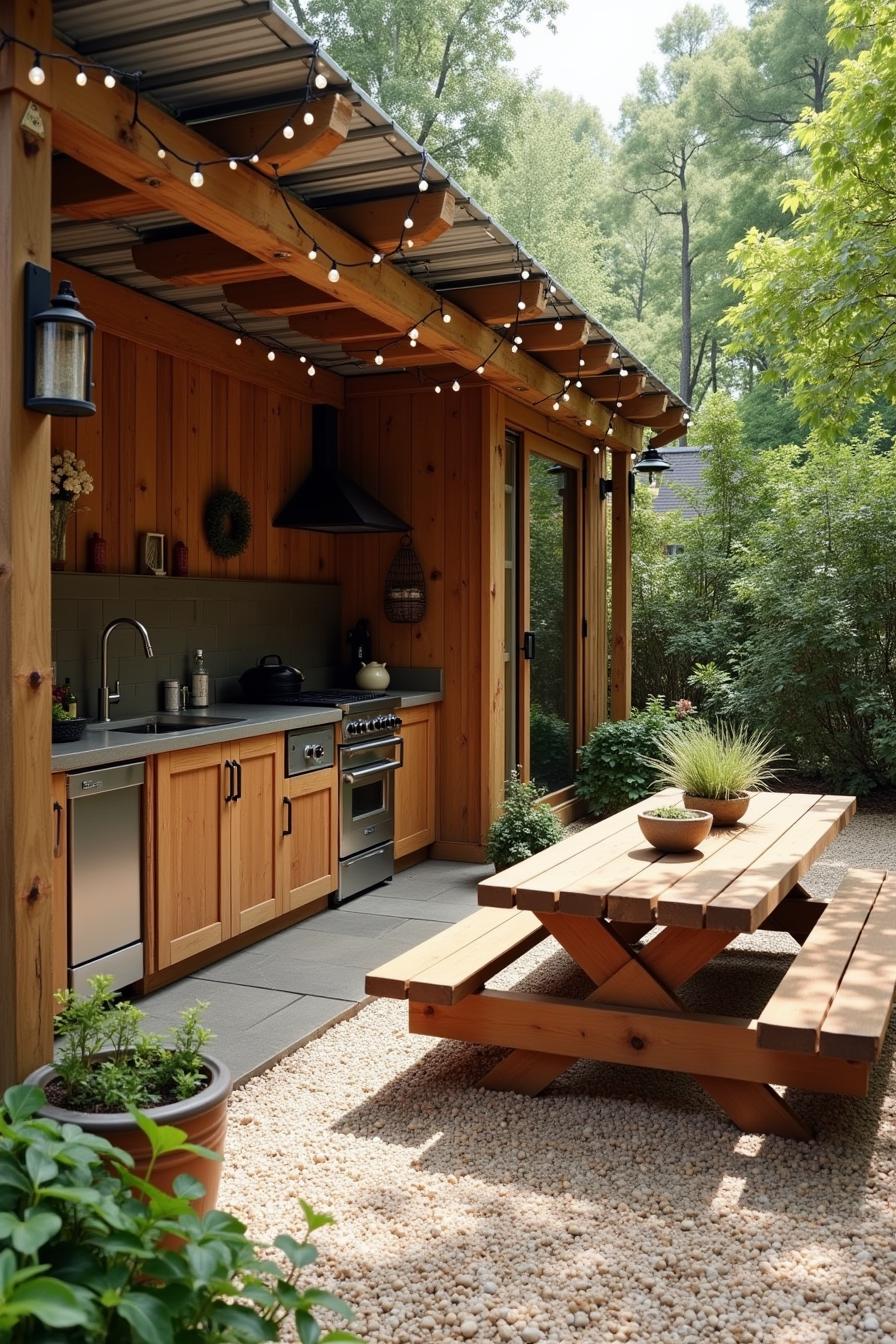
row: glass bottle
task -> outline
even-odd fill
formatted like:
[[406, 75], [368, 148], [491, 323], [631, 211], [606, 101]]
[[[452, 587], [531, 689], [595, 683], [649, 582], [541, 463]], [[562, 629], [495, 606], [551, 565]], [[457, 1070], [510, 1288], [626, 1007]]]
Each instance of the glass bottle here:
[[191, 691], [191, 702], [193, 707], [207, 707], [209, 703], [209, 677], [205, 666], [203, 653], [202, 649], [197, 649], [194, 656], [193, 663]]

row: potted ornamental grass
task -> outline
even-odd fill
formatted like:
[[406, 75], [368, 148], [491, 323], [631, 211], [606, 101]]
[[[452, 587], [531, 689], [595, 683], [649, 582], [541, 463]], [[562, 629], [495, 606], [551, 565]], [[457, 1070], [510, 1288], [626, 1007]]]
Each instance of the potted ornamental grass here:
[[746, 812], [751, 793], [764, 789], [775, 777], [772, 766], [784, 756], [779, 749], [771, 747], [767, 735], [723, 722], [714, 727], [704, 721], [693, 720], [661, 733], [657, 743], [657, 758], [651, 763], [657, 771], [658, 783], [682, 789], [684, 808], [709, 812], [715, 825], [734, 825]]
[[643, 835], [650, 845], [665, 852], [686, 852], [696, 849], [709, 833], [713, 824], [713, 815], [708, 811], [674, 805], [663, 805], [648, 809], [638, 814], [638, 822]]
[[61, 1007], [55, 1025], [60, 1037], [53, 1062], [33, 1071], [25, 1082], [44, 1091], [46, 1100], [39, 1114], [60, 1124], [74, 1123], [131, 1155], [137, 1177], [144, 1177], [153, 1159], [152, 1148], [135, 1112], [144, 1112], [158, 1125], [181, 1136], [178, 1145], [154, 1160], [155, 1183], [170, 1191], [178, 1177], [185, 1174], [206, 1188], [198, 1203], [201, 1210], [215, 1206], [232, 1082], [228, 1067], [204, 1049], [212, 1034], [200, 1021], [207, 1005], [199, 1002], [181, 1013], [179, 1022], [166, 1036], [144, 1032], [141, 1023], [146, 1015], [134, 1004], [115, 995], [109, 975], [92, 977], [87, 996], [68, 989], [56, 995]]
[[158, 1169], [179, 1148], [181, 1131], [133, 1111], [150, 1155], [145, 1176], [136, 1175], [132, 1157], [107, 1139], [70, 1122], [49, 1117], [44, 1091], [27, 1083], [7, 1090], [0, 1104], [0, 1340], [84, 1344], [185, 1344], [189, 1341], [223, 1344], [256, 1344], [288, 1338], [316, 1344], [362, 1344], [344, 1325], [354, 1314], [344, 1301], [320, 1287], [307, 1286], [305, 1275], [318, 1254], [312, 1235], [334, 1219], [299, 1200], [303, 1232], [276, 1236], [270, 1246], [254, 1243], [239, 1219], [219, 1209], [199, 1210], [203, 1186], [183, 1171], [166, 1190], [158, 1182]]

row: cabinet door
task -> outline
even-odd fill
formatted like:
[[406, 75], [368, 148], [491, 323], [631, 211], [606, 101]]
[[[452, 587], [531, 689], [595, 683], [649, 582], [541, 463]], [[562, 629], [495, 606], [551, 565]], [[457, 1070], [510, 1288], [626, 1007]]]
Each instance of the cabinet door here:
[[282, 733], [243, 740], [225, 749], [236, 763], [236, 798], [231, 807], [231, 879], [232, 935], [238, 935], [282, 913], [282, 799], [284, 780], [284, 741]]
[[315, 771], [286, 780], [286, 789], [283, 798], [283, 820], [286, 861], [286, 910], [294, 911], [336, 891], [338, 884], [338, 770], [335, 766], [325, 770]]
[[232, 771], [225, 768], [227, 744], [206, 746], [161, 754], [157, 759], [156, 784], [156, 844], [158, 968], [164, 968], [224, 941], [231, 936], [230, 870], [231, 818], [235, 804], [225, 802]]
[[431, 844], [435, 839], [435, 706], [429, 705], [401, 711], [402, 723], [401, 733], [404, 740], [404, 764], [395, 774], [395, 857], [398, 858]]
[[68, 981], [68, 930], [67, 855], [67, 776], [62, 773], [52, 774], [52, 967], [53, 991], [66, 988]]

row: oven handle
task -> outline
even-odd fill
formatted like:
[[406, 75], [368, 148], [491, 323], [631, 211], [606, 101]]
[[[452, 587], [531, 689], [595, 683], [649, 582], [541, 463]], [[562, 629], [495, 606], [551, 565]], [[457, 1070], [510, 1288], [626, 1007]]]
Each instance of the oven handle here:
[[395, 771], [403, 766], [403, 744], [397, 760], [381, 761], [358, 767], [349, 771], [343, 771], [342, 776], [343, 781], [352, 784], [372, 775]]
[[348, 744], [344, 743], [340, 745], [340, 752], [345, 755], [359, 751], [369, 751], [373, 748], [387, 747], [397, 745], [403, 747], [403, 737], [395, 736], [363, 741]]

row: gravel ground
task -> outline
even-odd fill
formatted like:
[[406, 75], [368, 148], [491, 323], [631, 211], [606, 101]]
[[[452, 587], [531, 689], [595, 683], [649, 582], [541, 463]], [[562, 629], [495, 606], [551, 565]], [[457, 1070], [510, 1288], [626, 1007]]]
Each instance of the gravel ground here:
[[[793, 1106], [816, 1127], [817, 1140], [808, 1144], [738, 1134], [696, 1085], [680, 1075], [579, 1062], [538, 1099], [490, 1093], [475, 1085], [501, 1052], [407, 1035], [404, 1005], [379, 1000], [245, 1086], [234, 1098], [221, 1200], [263, 1238], [301, 1227], [297, 1196], [337, 1215], [337, 1225], [320, 1233], [319, 1279], [357, 1306], [356, 1331], [371, 1344], [441, 1344], [468, 1339], [477, 1344], [602, 1344], [606, 1341], [773, 1341], [777, 1344], [837, 1344], [851, 1340], [896, 1344], [896, 1084], [891, 1078], [896, 1032], [892, 1030], [866, 1100], [790, 1093]], [[783, 934], [743, 938], [688, 985], [685, 996], [691, 1005], [730, 1012], [734, 981], [750, 980], [737, 1006], [755, 1012], [785, 969], [795, 945]], [[848, 865], [896, 866], [896, 830], [892, 817], [859, 816], [806, 881], [815, 893], [827, 894]], [[565, 954], [542, 945], [493, 983], [565, 992], [577, 979]]]

